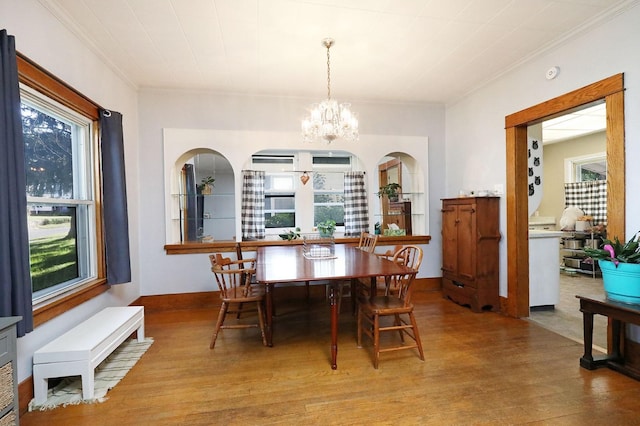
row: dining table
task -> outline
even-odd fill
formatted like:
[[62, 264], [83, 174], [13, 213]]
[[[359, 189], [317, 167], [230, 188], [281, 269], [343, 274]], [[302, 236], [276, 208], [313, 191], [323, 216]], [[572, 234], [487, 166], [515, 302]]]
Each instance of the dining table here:
[[337, 369], [338, 337], [338, 283], [345, 280], [350, 280], [352, 300], [355, 296], [355, 281], [359, 279], [369, 279], [371, 284], [371, 294], [375, 295], [377, 277], [387, 277], [404, 274], [411, 274], [415, 275], [417, 271], [391, 261], [381, 256], [361, 250], [355, 246], [346, 244], [336, 244], [334, 253], [330, 256], [316, 258], [305, 256], [302, 245], [292, 245], [262, 246], [257, 249], [256, 260], [256, 282], [265, 286], [266, 318], [266, 336], [268, 346], [273, 346], [273, 295], [274, 285], [285, 284], [322, 281], [328, 281], [330, 306], [331, 348], [331, 369]]

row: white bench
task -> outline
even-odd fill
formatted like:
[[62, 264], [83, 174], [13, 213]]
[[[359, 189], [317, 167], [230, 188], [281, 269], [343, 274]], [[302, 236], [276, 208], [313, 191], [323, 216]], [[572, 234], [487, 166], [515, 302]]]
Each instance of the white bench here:
[[144, 308], [136, 306], [112, 307], [106, 308], [34, 352], [33, 359], [33, 375], [35, 404], [41, 405], [47, 401], [48, 378], [75, 376], [80, 375], [82, 379], [82, 389], [83, 399], [88, 400], [93, 399], [94, 393], [94, 369], [126, 339], [137, 329], [137, 341], [144, 342]]

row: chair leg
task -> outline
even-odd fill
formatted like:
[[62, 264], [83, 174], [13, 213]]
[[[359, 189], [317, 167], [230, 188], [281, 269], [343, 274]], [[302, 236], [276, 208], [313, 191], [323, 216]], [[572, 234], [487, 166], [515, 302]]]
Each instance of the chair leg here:
[[380, 354], [380, 332], [379, 319], [379, 315], [374, 314], [374, 356], [375, 354], [374, 363], [374, 369], [378, 369]]
[[[395, 314], [395, 320], [394, 324], [396, 327], [400, 327], [402, 324], [402, 322], [399, 314]], [[398, 330], [400, 339], [403, 344], [404, 344], [405, 340], [404, 339], [404, 333], [405, 333], [404, 329], [400, 328]]]
[[409, 314], [410, 319], [412, 326], [414, 335], [418, 348], [420, 354], [420, 358], [423, 362], [424, 360], [424, 355], [422, 346], [419, 334], [418, 328], [413, 311], [412, 310]]
[[268, 345], [267, 342], [265, 330], [265, 317], [263, 308], [263, 304], [262, 300], [255, 303], [257, 303], [258, 318], [262, 337], [263, 345], [266, 346]]
[[210, 349], [214, 349], [218, 334], [224, 322], [228, 307], [228, 306], [227, 302], [222, 302], [222, 303], [217, 320], [213, 335], [211, 341], [210, 345]]
[[358, 309], [357, 316], [357, 346], [358, 348], [362, 348], [361, 339], [362, 341], [362, 316], [363, 314], [361, 309]]

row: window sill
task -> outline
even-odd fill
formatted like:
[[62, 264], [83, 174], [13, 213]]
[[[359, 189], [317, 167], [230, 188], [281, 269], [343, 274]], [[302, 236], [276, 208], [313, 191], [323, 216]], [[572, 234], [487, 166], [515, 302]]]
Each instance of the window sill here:
[[35, 306], [33, 310], [34, 322], [34, 328], [79, 305], [91, 299], [108, 290], [109, 287], [106, 282], [106, 279], [98, 279], [83, 286], [77, 289], [72, 293], [62, 295], [57, 298], [48, 301], [38, 306]]

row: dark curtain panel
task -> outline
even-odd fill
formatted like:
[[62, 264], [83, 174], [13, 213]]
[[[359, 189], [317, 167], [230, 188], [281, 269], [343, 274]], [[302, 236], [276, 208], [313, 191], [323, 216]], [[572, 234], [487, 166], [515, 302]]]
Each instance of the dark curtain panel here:
[[183, 169], [185, 180], [185, 187], [184, 192], [186, 195], [186, 233], [187, 241], [197, 241], [197, 193], [195, 181], [195, 173], [193, 164], [184, 164]]
[[17, 335], [20, 337], [33, 330], [32, 300], [27, 215], [25, 164], [17, 65], [16, 61], [15, 40], [13, 36], [9, 36], [3, 29], [0, 33], [0, 317], [21, 316], [22, 320], [17, 325]]
[[102, 162], [103, 184], [103, 207], [106, 261], [106, 272], [108, 284], [118, 284], [130, 282], [131, 278], [127, 205], [124, 156], [124, 148], [122, 124], [122, 114], [112, 111], [100, 110], [100, 127]]

